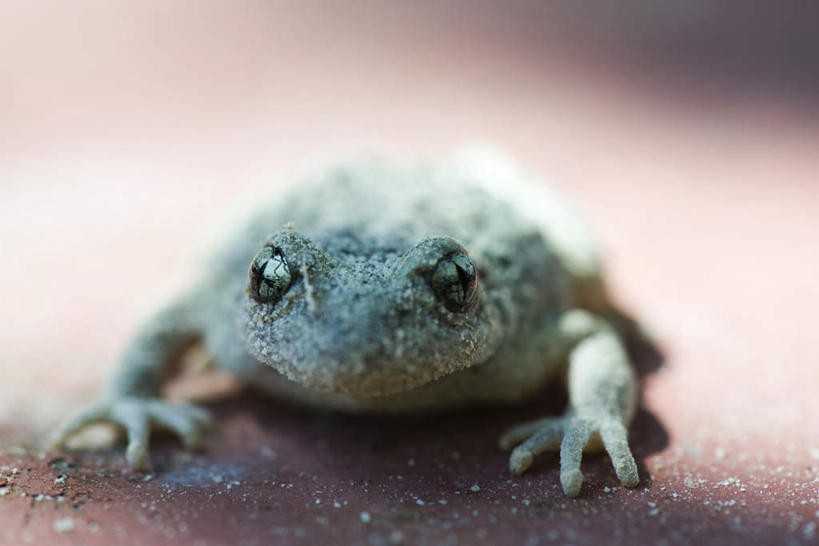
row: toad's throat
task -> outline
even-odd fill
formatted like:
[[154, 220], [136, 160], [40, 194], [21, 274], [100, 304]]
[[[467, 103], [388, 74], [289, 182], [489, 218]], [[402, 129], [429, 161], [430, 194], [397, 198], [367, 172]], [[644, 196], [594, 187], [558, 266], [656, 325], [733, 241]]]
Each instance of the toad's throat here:
[[347, 363], [329, 362], [317, 363], [311, 366], [272, 364], [272, 367], [284, 375], [290, 380], [306, 388], [319, 392], [344, 394], [352, 397], [365, 399], [382, 397], [413, 390], [450, 374], [463, 367], [458, 365], [446, 366], [406, 362], [396, 363], [386, 366], [371, 362], [363, 362]]

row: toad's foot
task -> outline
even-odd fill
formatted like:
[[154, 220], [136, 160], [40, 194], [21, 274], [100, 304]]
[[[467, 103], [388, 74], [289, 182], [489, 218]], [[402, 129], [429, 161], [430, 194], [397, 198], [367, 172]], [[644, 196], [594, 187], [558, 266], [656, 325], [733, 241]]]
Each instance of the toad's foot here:
[[635, 487], [639, 482], [637, 467], [627, 441], [627, 430], [619, 419], [612, 416], [588, 415], [578, 415], [570, 412], [560, 418], [545, 418], [520, 424], [509, 429], [499, 438], [500, 448], [507, 450], [516, 444], [520, 443], [511, 454], [509, 462], [511, 472], [517, 476], [528, 470], [534, 456], [551, 449], [560, 449], [561, 466], [560, 479], [564, 492], [567, 496], [574, 497], [578, 495], [583, 481], [580, 465], [583, 450], [591, 443], [590, 447], [595, 448], [602, 442], [613, 463], [617, 476], [625, 487]]
[[129, 465], [137, 469], [143, 469], [147, 462], [149, 436], [152, 426], [170, 430], [181, 438], [186, 448], [195, 449], [201, 446], [204, 431], [212, 425], [212, 419], [207, 411], [195, 405], [186, 403], [176, 404], [157, 399], [132, 397], [124, 397], [112, 400], [104, 400], [92, 405], [65, 423], [55, 434], [51, 443], [55, 447], [61, 447], [68, 438], [90, 424], [108, 422], [117, 425], [126, 431], [128, 440], [126, 455]]

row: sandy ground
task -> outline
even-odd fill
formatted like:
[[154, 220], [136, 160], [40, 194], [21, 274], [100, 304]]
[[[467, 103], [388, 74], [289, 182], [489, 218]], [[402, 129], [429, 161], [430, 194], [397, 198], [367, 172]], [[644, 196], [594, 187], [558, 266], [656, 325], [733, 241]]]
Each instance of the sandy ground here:
[[[710, 544], [752, 540], [777, 544], [816, 542], [819, 519], [819, 373], [814, 349], [819, 313], [819, 91], [806, 17], [772, 8], [737, 14], [726, 4], [691, 3], [685, 13], [633, 3], [615, 12], [602, 3], [586, 14], [560, 4], [435, 3], [413, 6], [368, 2], [342, 8], [324, 4], [143, 3], [138, 9], [117, 3], [87, 2], [48, 8], [9, 1], [0, 12], [0, 191], [0, 541], [78, 544], [179, 542], [192, 544], [345, 543], [691, 543]], [[579, 499], [567, 501], [559, 490], [557, 456], [547, 454], [522, 478], [510, 477], [496, 434], [517, 420], [559, 411], [564, 396], [556, 389], [522, 408], [485, 409], [416, 420], [354, 419], [315, 415], [277, 404], [222, 380], [190, 385], [220, 419], [206, 453], [186, 454], [172, 441], [158, 442], [148, 475], [125, 469], [117, 448], [96, 454], [41, 452], [37, 443], [65, 416], [97, 395], [134, 327], [193, 271], [208, 232], [220, 232], [225, 217], [259, 192], [293, 185], [293, 174], [359, 150], [439, 158], [475, 141], [499, 145], [533, 172], [571, 193], [600, 234], [615, 296], [655, 332], [661, 355], [633, 347], [645, 394], [631, 437], [644, 480], [636, 490], [620, 489], [606, 457], [589, 457], [583, 465], [588, 478]]]

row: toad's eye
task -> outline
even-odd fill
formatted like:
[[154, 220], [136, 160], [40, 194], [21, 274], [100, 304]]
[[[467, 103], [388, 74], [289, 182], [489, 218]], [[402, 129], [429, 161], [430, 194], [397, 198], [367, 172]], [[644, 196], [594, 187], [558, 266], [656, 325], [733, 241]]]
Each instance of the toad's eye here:
[[430, 284], [436, 296], [445, 306], [449, 311], [460, 313], [465, 312], [475, 298], [477, 290], [477, 275], [472, 261], [465, 254], [457, 253], [440, 259], [437, 264], [430, 280]]
[[267, 245], [253, 258], [248, 274], [250, 295], [257, 301], [264, 303], [272, 303], [278, 301], [290, 286], [292, 278], [289, 267], [281, 250]]

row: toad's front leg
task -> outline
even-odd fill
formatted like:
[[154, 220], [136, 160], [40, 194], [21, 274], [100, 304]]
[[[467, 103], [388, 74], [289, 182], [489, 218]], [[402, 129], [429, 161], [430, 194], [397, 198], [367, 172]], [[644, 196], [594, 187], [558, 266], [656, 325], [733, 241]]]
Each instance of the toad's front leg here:
[[128, 347], [114, 377], [109, 393], [64, 423], [54, 434], [52, 445], [56, 447], [62, 446], [68, 438], [88, 425], [100, 422], [109, 422], [118, 426], [126, 432], [128, 440], [126, 455], [129, 464], [136, 468], [143, 468], [147, 461], [149, 437], [151, 429], [156, 427], [168, 429], [181, 437], [186, 447], [193, 448], [200, 445], [204, 431], [212, 422], [207, 411], [192, 404], [175, 404], [159, 399], [162, 384], [176, 371], [183, 352], [197, 341], [198, 335], [195, 325], [196, 310], [188, 300], [182, 300], [160, 313], [141, 330]]
[[548, 449], [560, 449], [561, 467], [560, 479], [565, 494], [572, 497], [578, 496], [583, 479], [580, 467], [583, 450], [598, 451], [603, 447], [608, 452], [618, 477], [625, 487], [635, 487], [639, 481], [636, 464], [627, 442], [627, 427], [636, 411], [637, 381], [618, 335], [606, 322], [583, 311], [571, 311], [563, 316], [560, 322], [561, 335], [570, 342], [568, 377], [569, 407], [562, 417], [541, 419], [521, 424], [511, 428], [500, 437], [499, 445], [506, 450], [521, 442], [510, 455], [510, 471], [521, 475], [531, 464], [534, 456]]

